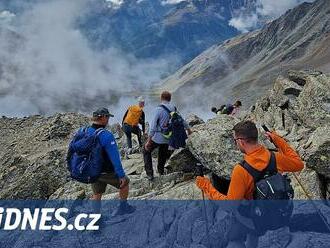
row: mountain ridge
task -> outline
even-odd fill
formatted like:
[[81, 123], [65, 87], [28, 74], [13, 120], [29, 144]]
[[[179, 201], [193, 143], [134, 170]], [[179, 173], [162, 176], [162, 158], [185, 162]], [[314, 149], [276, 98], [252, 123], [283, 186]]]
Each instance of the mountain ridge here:
[[89, 39], [94, 48], [105, 49], [110, 46], [114, 46], [139, 58], [158, 58], [170, 55], [178, 55], [178, 64], [183, 64], [188, 62], [204, 50], [216, 43], [239, 34], [239, 31], [229, 25], [229, 21], [234, 15], [235, 11], [240, 11], [241, 8], [248, 10], [255, 8], [255, 0], [241, 0], [235, 1], [231, 0], [219, 1], [194, 0], [181, 2], [176, 4], [162, 4], [162, 1], [136, 1], [124, 1], [119, 7], [111, 8], [100, 7], [86, 18], [81, 21], [80, 25], [84, 33]]
[[[176, 98], [182, 105], [195, 105], [188, 101], [183, 101], [183, 95], [191, 95], [196, 94], [210, 102], [206, 105], [222, 103], [219, 101], [232, 101], [236, 98], [242, 99], [248, 106], [259, 96], [271, 87], [271, 83], [275, 78], [275, 74], [284, 73], [289, 69], [308, 69], [313, 68], [320, 69], [326, 72], [330, 71], [330, 62], [326, 59], [330, 53], [330, 47], [326, 45], [329, 40], [330, 26], [329, 16], [330, 12], [330, 2], [320, 0], [313, 3], [304, 3], [289, 11], [279, 18], [269, 23], [263, 29], [240, 35], [213, 46], [198, 56], [192, 61], [181, 68], [162, 82], [156, 92], [167, 89], [175, 92]], [[219, 92], [218, 96], [210, 98], [210, 92]]]

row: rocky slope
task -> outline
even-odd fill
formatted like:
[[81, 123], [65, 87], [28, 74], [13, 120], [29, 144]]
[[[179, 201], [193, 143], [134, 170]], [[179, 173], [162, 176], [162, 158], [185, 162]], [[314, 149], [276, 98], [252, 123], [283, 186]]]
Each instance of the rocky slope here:
[[[197, 107], [201, 105], [208, 106], [220, 105], [227, 101], [232, 101], [239, 97], [245, 105], [250, 106], [273, 85], [269, 84], [281, 73], [285, 73], [288, 69], [304, 69], [315, 68], [326, 72], [330, 71], [329, 55], [330, 27], [330, 2], [326, 0], [318, 0], [313, 3], [304, 3], [286, 13], [275, 21], [269, 23], [260, 30], [244, 34], [213, 46], [183, 67], [174, 74], [163, 81], [163, 85], [158, 90], [168, 89], [176, 92], [177, 101], [191, 108]], [[199, 101], [194, 101], [189, 95], [199, 96]]]
[[[300, 154], [305, 162], [306, 168], [297, 175], [313, 199], [330, 199], [330, 173], [329, 169], [330, 153], [330, 76], [317, 71], [290, 71], [288, 75], [277, 78], [272, 89], [249, 110], [236, 117], [221, 115], [205, 123], [195, 115], [187, 118], [192, 125], [195, 132], [189, 137], [187, 148], [175, 152], [167, 164], [167, 174], [161, 177], [157, 175], [153, 183], [149, 183], [145, 177], [142, 156], [138, 150], [127, 159], [122, 159], [124, 167], [131, 180], [131, 190], [130, 199], [201, 199], [201, 194], [194, 184], [194, 168], [198, 162], [219, 176], [218, 182], [222, 184], [228, 183], [233, 165], [243, 157], [237, 150], [231, 137], [233, 125], [243, 119], [252, 119], [259, 125], [263, 123], [283, 136]], [[0, 179], [0, 199], [87, 199], [91, 193], [90, 186], [71, 181], [67, 176], [65, 161], [66, 147], [73, 132], [80, 126], [88, 124], [88, 117], [77, 114], [70, 113], [54, 115], [50, 117], [34, 116], [19, 119], [2, 117], [0, 121]], [[146, 208], [143, 201], [136, 201], [137, 210], [134, 215], [113, 217], [105, 222], [107, 224], [97, 236], [83, 232], [70, 232], [70, 239], [67, 232], [62, 232], [42, 234], [26, 232], [18, 237], [14, 232], [0, 240], [0, 245], [8, 247], [8, 241], [12, 247], [44, 246], [46, 242], [49, 247], [75, 245], [78, 240], [88, 246], [97, 243], [106, 246], [110, 244], [114, 247], [176, 247], [226, 247], [227, 242], [226, 237], [230, 216], [219, 202], [208, 201], [205, 209], [210, 232], [206, 232], [202, 201], [184, 202], [171, 206], [171, 211], [164, 209], [164, 203], [150, 202]], [[290, 223], [290, 232], [286, 228], [268, 232], [260, 238], [259, 247], [312, 247], [317, 243], [319, 247], [328, 247], [329, 235], [321, 224], [315, 227], [314, 221], [320, 221], [312, 205], [305, 202], [295, 202], [294, 214]], [[117, 124], [109, 126], [117, 139], [122, 153], [124, 149], [125, 137]], [[295, 199], [307, 199], [294, 177], [290, 174], [295, 190]], [[329, 223], [330, 208], [318, 201], [318, 207]], [[109, 186], [104, 199], [118, 199], [117, 192]], [[263, 137], [260, 132], [260, 141], [269, 148], [274, 148]], [[138, 142], [134, 141], [135, 149]]]

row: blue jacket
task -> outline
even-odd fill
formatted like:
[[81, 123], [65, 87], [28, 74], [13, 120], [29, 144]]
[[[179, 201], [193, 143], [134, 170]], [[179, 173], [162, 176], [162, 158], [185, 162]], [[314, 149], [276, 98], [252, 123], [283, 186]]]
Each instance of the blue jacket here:
[[[120, 156], [118, 149], [118, 147], [115, 139], [113, 135], [109, 130], [105, 129], [99, 135], [99, 141], [101, 145], [104, 149], [108, 157], [112, 164], [114, 170], [116, 174], [119, 178], [121, 178], [125, 177], [125, 173], [121, 163]], [[92, 135], [95, 131], [96, 129], [93, 127], [88, 127], [87, 132]], [[110, 164], [104, 166], [109, 166], [109, 169], [112, 169]], [[99, 155], [102, 156], [102, 154]]]

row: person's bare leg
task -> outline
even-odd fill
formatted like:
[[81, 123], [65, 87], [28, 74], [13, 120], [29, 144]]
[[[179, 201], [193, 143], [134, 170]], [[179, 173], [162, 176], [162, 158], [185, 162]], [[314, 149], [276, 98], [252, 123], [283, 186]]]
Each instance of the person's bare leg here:
[[92, 195], [90, 199], [92, 200], [96, 200], [100, 201], [102, 197], [102, 194], [100, 193], [96, 193]]
[[121, 188], [120, 187], [119, 194], [120, 202], [118, 208], [114, 213], [113, 216], [125, 214], [127, 214], [131, 213], [135, 211], [135, 207], [132, 206], [128, 204], [127, 200], [129, 193], [129, 184], [128, 184]]
[[92, 200], [92, 207], [94, 212], [96, 213], [100, 213], [101, 211], [101, 203], [102, 193], [95, 193], [91, 196], [90, 200]]

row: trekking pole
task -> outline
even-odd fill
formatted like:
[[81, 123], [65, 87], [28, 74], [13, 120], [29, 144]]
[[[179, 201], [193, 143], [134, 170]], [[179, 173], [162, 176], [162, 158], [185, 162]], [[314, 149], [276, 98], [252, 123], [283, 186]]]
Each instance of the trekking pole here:
[[205, 196], [203, 191], [202, 190], [203, 205], [205, 222], [206, 222], [206, 231], [207, 241], [208, 247], [212, 247], [210, 245], [210, 241], [209, 228], [207, 214], [206, 209]]
[[[206, 231], [207, 241], [208, 247], [212, 247], [210, 245], [209, 232], [209, 228], [207, 214], [206, 210], [205, 195], [203, 191], [204, 190], [201, 190], [202, 194], [203, 206], [203, 212], [204, 218], [206, 225]], [[199, 163], [196, 164], [198, 172], [197, 173], [198, 175], [204, 177], [203, 168], [203, 166]]]
[[[297, 181], [300, 186], [307, 197], [312, 203], [313, 206], [317, 213], [321, 218], [324, 223], [329, 231], [330, 233], [330, 226], [327, 221], [327, 220], [323, 215], [316, 205], [313, 201], [312, 197], [310, 195], [301, 182], [297, 175], [293, 172], [292, 173], [293, 175]], [[270, 132], [270, 130], [264, 125], [262, 125], [262, 129], [263, 128], [265, 132]], [[276, 146], [272, 140], [270, 141]]]
[[312, 198], [301, 182], [298, 177], [295, 173], [292, 173], [295, 178], [300, 186], [307, 197], [312, 203], [313, 207], [314, 207], [318, 214], [321, 218], [328, 230], [330, 233], [330, 226], [327, 221], [327, 220], [323, 215], [314, 202]]

